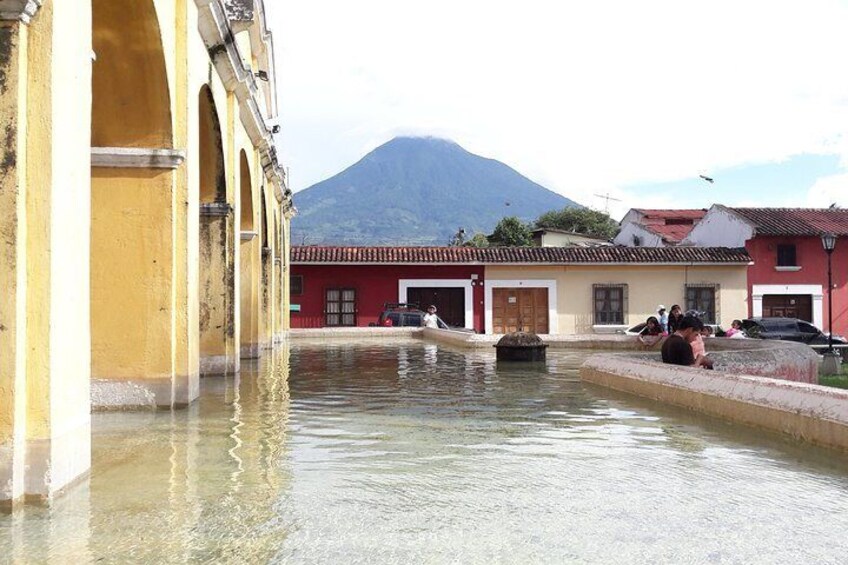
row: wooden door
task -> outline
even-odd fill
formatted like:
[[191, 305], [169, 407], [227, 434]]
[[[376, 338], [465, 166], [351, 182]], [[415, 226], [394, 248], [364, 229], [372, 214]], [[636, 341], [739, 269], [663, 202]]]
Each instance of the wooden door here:
[[548, 297], [548, 292], [546, 288], [494, 288], [493, 293], [493, 333], [508, 333], [516, 331], [526, 331], [541, 334], [549, 334]]
[[812, 322], [812, 295], [765, 295], [763, 298], [763, 317], [783, 317], [800, 319], [808, 322]]
[[443, 288], [433, 287], [417, 287], [407, 289], [407, 302], [418, 304], [421, 309], [425, 310], [431, 304], [436, 306], [439, 317], [448, 325], [454, 327], [465, 327], [465, 290], [460, 287]]

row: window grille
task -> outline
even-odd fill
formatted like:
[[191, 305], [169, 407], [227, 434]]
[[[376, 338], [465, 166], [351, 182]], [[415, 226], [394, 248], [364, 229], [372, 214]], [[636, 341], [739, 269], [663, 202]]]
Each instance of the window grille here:
[[627, 310], [628, 288], [626, 284], [597, 284], [593, 286], [593, 299], [594, 325], [624, 325]]

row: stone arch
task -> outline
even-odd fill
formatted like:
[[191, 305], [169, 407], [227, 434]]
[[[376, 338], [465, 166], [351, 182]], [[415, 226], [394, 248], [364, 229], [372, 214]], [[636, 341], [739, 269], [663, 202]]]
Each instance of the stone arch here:
[[254, 228], [254, 218], [253, 191], [250, 164], [245, 151], [241, 149], [239, 162], [240, 171], [239, 180], [240, 178], [241, 212], [241, 231], [252, 231]]
[[[168, 407], [188, 404], [197, 396], [197, 376], [186, 361], [191, 354], [182, 336], [188, 335], [187, 318], [176, 313], [183, 305], [174, 298], [187, 290], [185, 266], [179, 259], [188, 255], [187, 238], [180, 237], [179, 226], [186, 209], [174, 195], [178, 187], [176, 170], [182, 165], [183, 155], [173, 149], [172, 104], [163, 42], [173, 35], [171, 30], [161, 28], [155, 0], [92, 0], [92, 44], [96, 57], [92, 72], [91, 262], [90, 267], [91, 310], [91, 368], [93, 382], [110, 381], [133, 382], [148, 403]], [[129, 397], [114, 402], [138, 402]]]
[[259, 356], [260, 317], [261, 241], [255, 225], [254, 189], [250, 163], [246, 152], [242, 150], [239, 156], [239, 180], [241, 236], [240, 259], [240, 342], [241, 358], [255, 358]]
[[221, 125], [212, 92], [208, 85], [204, 85], [200, 90], [198, 97], [199, 119], [199, 159], [200, 181], [200, 203], [226, 202], [226, 173]]
[[97, 147], [124, 147], [173, 148], [170, 95], [160, 27], [153, 0], [122, 2], [111, 0], [92, 0], [92, 39], [96, 60], [93, 66], [92, 146]]
[[213, 94], [208, 85], [203, 85], [198, 92], [198, 155], [197, 172], [199, 183], [200, 213], [199, 229], [198, 308], [200, 371], [203, 375], [232, 373], [238, 369], [238, 358], [234, 350], [235, 314], [234, 237], [234, 219], [227, 195], [227, 175], [221, 125]]

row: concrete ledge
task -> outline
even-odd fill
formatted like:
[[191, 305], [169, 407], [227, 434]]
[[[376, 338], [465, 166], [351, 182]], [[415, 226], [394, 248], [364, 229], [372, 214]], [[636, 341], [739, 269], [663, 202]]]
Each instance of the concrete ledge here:
[[215, 356], [201, 356], [199, 364], [200, 376], [215, 375], [222, 375], [227, 373], [228, 365], [228, 359], [226, 355], [219, 355]]
[[585, 381], [617, 390], [687, 408], [736, 422], [788, 434], [797, 439], [827, 447], [848, 450], [848, 391], [809, 384], [769, 378], [665, 365], [643, 359], [630, 359], [614, 354], [597, 354], [586, 361], [581, 369], [581, 378]]
[[261, 352], [262, 346], [258, 344], [252, 344], [248, 345], [244, 345], [240, 347], [240, 359], [257, 359], [261, 357]]
[[388, 338], [411, 337], [419, 337], [423, 335], [424, 328], [416, 327], [345, 327], [343, 328], [314, 328], [292, 329], [288, 332], [288, 336], [291, 340], [306, 339], [336, 339], [343, 338], [347, 339], [354, 338]]
[[91, 379], [91, 407], [93, 412], [124, 411], [155, 410], [159, 408], [168, 409], [186, 407], [197, 398], [199, 391], [196, 381], [184, 376], [177, 378], [175, 383], [170, 378], [146, 379]]

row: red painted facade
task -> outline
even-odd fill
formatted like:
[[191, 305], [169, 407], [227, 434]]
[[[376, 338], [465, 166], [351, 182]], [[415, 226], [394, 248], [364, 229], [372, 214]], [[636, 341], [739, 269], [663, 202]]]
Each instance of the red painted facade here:
[[474, 329], [480, 333], [484, 332], [484, 302], [483, 284], [485, 267], [480, 265], [472, 266], [426, 265], [422, 266], [390, 264], [382, 265], [303, 265], [293, 264], [292, 277], [302, 276], [302, 294], [291, 296], [291, 304], [300, 306], [300, 311], [291, 312], [291, 323], [293, 328], [318, 328], [324, 326], [325, 291], [329, 288], [343, 288], [356, 290], [356, 325], [363, 327], [376, 322], [385, 302], [397, 302], [399, 298], [399, 283], [401, 279], [427, 280], [472, 280], [472, 274], [477, 277], [473, 285], [473, 315]]
[[[821, 285], [823, 290], [822, 329], [828, 332], [828, 310], [829, 298], [827, 290], [827, 256], [819, 237], [807, 236], [756, 236], [746, 242], [746, 248], [755, 263], [748, 270], [748, 295], [752, 298], [754, 285]], [[848, 238], [841, 238], [837, 243], [832, 259], [833, 279], [833, 329], [835, 334], [848, 336]], [[778, 245], [794, 243], [796, 252], [796, 262], [800, 269], [796, 271], [780, 271], [776, 269], [777, 263]], [[753, 315], [753, 303], [749, 298], [749, 314]]]

